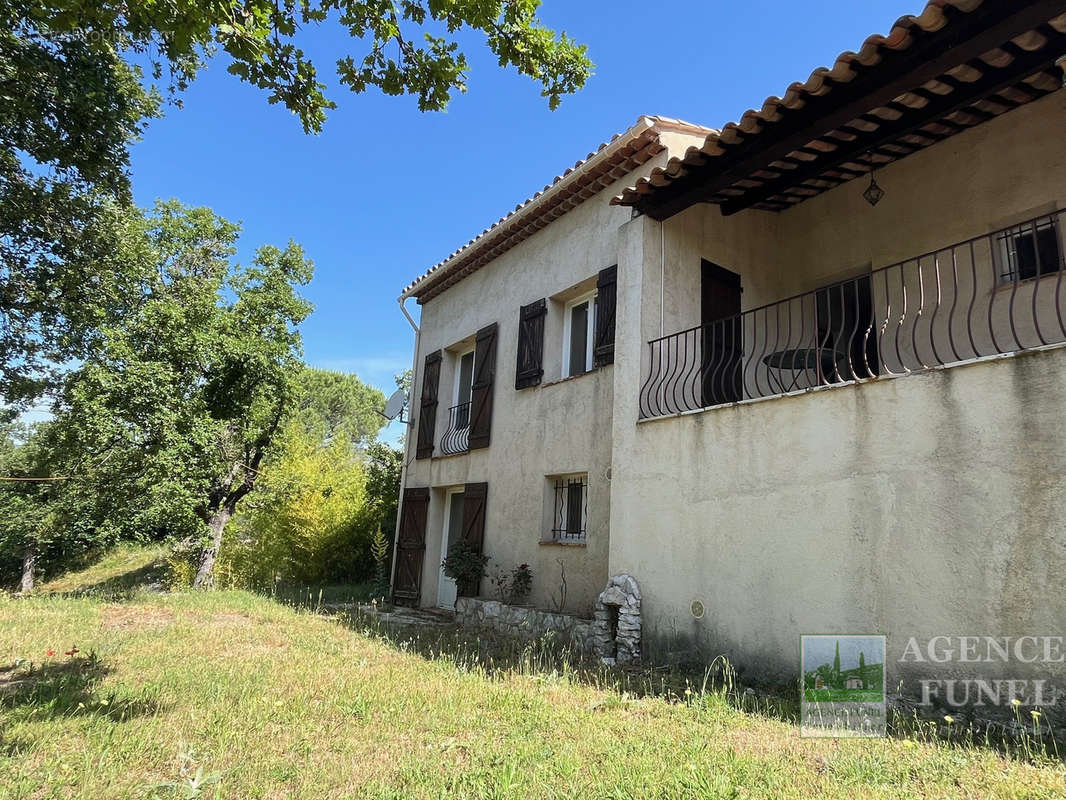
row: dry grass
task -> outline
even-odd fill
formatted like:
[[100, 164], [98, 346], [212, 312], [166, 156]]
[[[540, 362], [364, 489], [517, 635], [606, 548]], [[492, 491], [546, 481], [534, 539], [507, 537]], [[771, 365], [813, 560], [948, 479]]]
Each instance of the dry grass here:
[[153, 583], [161, 585], [167, 580], [169, 572], [167, 562], [169, 551], [165, 545], [141, 546], [131, 544], [118, 546], [110, 551], [102, 558], [84, 570], [73, 571], [46, 582], [38, 587], [37, 593], [50, 594], [80, 594], [101, 596], [120, 597], [139, 590], [144, 586]]
[[[1023, 763], [986, 749], [915, 740], [801, 740], [794, 724], [736, 710], [720, 692], [697, 693], [677, 699], [621, 693], [560, 666], [530, 656], [503, 663], [450, 646], [402, 645], [371, 632], [237, 591], [206, 594], [137, 595], [120, 604], [89, 597], [36, 597], [0, 600], [0, 715], [0, 798], [210, 797], [231, 798], [587, 797], [606, 798], [1061, 798], [1066, 796], [1066, 770], [1056, 762]], [[61, 654], [74, 645], [81, 651], [71, 658]]]

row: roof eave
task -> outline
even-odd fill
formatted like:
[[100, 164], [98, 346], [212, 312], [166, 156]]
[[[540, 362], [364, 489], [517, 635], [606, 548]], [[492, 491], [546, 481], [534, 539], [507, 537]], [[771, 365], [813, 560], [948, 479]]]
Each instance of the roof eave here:
[[[573, 194], [588, 191], [619, 167], [613, 167], [602, 173], [596, 174], [602, 167], [637, 145], [636, 153], [657, 147], [656, 154], [666, 147], [660, 142], [660, 134], [668, 132], [704, 137], [711, 129], [678, 120], [642, 114], [633, 126], [604, 143], [595, 151], [556, 178], [554, 182], [518, 206], [511, 212], [406, 287], [399, 297], [401, 301], [414, 297], [420, 303], [444, 290], [439, 286], [453, 277], [466, 263], [480, 259], [500, 246], [503, 252], [518, 243], [507, 244], [507, 240], [533, 225], [546, 226], [541, 217], [546, 214], [557, 213], [549, 222], [573, 208], [558, 213], [556, 200], [575, 187], [581, 187], [564, 200], [576, 207], [588, 197], [574, 199]], [[607, 188], [601, 185], [590, 197]], [[611, 177], [611, 183], [623, 176]], [[582, 186], [585, 179], [593, 182]]]

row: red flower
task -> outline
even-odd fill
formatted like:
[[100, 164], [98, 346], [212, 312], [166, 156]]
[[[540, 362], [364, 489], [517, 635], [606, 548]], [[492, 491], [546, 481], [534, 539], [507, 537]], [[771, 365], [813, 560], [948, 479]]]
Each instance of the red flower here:
[[46, 655], [47, 657], [51, 657], [55, 655], [55, 651], [50, 649], [46, 651]]
[[68, 651], [65, 652], [65, 655], [69, 656], [73, 656], [79, 652], [80, 652], [77, 647], [72, 647], [72, 649]]

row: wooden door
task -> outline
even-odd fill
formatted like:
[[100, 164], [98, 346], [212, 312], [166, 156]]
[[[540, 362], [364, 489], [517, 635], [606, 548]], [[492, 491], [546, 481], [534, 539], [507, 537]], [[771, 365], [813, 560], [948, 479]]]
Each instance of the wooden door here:
[[409, 488], [404, 491], [401, 513], [401, 523], [396, 549], [393, 591], [394, 603], [418, 607], [420, 598], [429, 498], [429, 488]]
[[[465, 485], [463, 494], [462, 539], [480, 554], [483, 550], [487, 500], [487, 483], [471, 483]], [[458, 585], [458, 591], [461, 596], [478, 596], [480, 588], [480, 580], [475, 585]]]

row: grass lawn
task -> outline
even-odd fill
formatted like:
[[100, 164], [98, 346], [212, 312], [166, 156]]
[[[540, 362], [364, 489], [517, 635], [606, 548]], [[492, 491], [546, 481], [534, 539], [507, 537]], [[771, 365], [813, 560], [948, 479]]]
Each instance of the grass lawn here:
[[[926, 740], [803, 740], [792, 723], [737, 710], [720, 692], [638, 697], [607, 688], [613, 679], [606, 671], [578, 673], [529, 649], [498, 657], [478, 649], [482, 644], [436, 632], [437, 641], [404, 646], [356, 623], [326, 618], [243, 592], [36, 597], [0, 599], [0, 798], [206, 797], [245, 798], [540, 798], [823, 798], [1061, 798], [1066, 796], [1066, 770], [1060, 762], [1023, 763], [987, 749]], [[200, 773], [199, 792], [185, 789]]]

